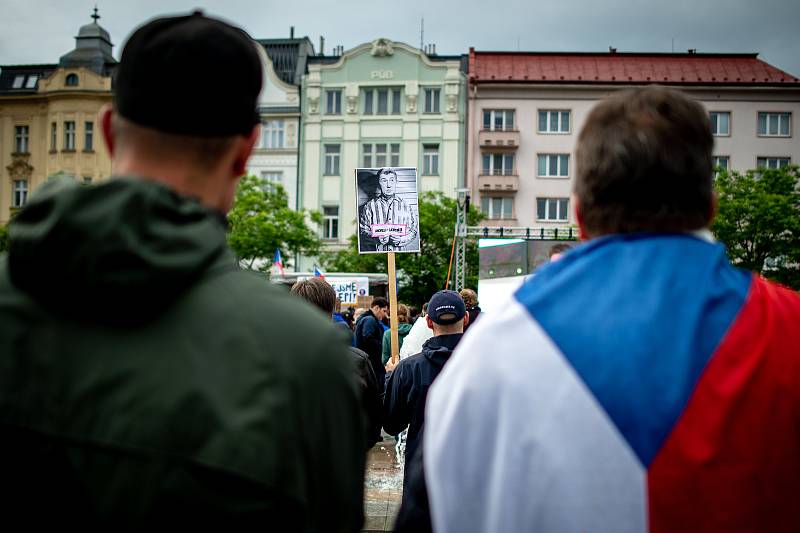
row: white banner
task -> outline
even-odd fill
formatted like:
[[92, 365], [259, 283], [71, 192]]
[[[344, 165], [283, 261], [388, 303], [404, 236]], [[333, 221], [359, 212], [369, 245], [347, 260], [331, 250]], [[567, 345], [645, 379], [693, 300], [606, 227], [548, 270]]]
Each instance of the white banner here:
[[369, 295], [369, 277], [325, 277], [324, 279], [333, 287], [337, 295], [343, 306], [354, 305], [357, 303], [357, 297]]

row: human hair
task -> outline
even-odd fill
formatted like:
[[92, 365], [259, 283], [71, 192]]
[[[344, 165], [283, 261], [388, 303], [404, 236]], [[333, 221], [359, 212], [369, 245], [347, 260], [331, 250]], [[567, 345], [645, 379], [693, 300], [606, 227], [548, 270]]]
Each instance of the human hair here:
[[549, 251], [548, 255], [552, 258], [555, 254], [561, 254], [571, 249], [570, 245], [563, 243], [560, 243], [553, 245]]
[[442, 335], [459, 333], [463, 333], [464, 323], [464, 317], [456, 322], [451, 324], [440, 324], [430, 319], [433, 327], [433, 332], [435, 336]]
[[662, 232], [680, 232], [704, 228], [710, 221], [712, 210], [712, 154], [713, 142], [708, 115], [702, 106], [679, 91], [656, 86], [621, 91], [596, 105], [589, 115], [579, 136], [576, 150], [577, 170], [575, 194], [579, 202], [580, 218], [585, 232], [591, 237], [607, 234], [647, 231]]
[[319, 308], [328, 315], [332, 315], [337, 301], [337, 297], [336, 292], [331, 285], [319, 277], [314, 277], [296, 282], [292, 287], [290, 291], [291, 294], [300, 297]]
[[206, 137], [192, 136], [163, 132], [156, 129], [137, 124], [115, 113], [112, 118], [112, 128], [115, 144], [118, 150], [124, 150], [130, 147], [134, 147], [155, 161], [165, 161], [177, 158], [200, 169], [205, 169], [216, 166], [220, 160], [231, 148], [240, 136]]
[[478, 305], [478, 301], [477, 294], [474, 290], [468, 288], [464, 288], [459, 291], [459, 294], [464, 302], [467, 308], [474, 307]]
[[379, 169], [375, 177], [379, 179], [381, 175], [386, 174], [390, 174], [394, 175], [396, 180], [398, 178], [397, 173], [393, 168], [386, 167]]
[[423, 303], [421, 311], [422, 315], [427, 315], [428, 308], [429, 304], [429, 302], [424, 302], [426, 303]]
[[370, 304], [370, 308], [377, 306], [377, 307], [381, 308], [385, 308], [389, 306], [388, 302], [385, 298], [381, 297], [375, 297]]
[[404, 304], [400, 303], [397, 307], [397, 317], [399, 322], [404, 323], [408, 323], [410, 314], [408, 306]]

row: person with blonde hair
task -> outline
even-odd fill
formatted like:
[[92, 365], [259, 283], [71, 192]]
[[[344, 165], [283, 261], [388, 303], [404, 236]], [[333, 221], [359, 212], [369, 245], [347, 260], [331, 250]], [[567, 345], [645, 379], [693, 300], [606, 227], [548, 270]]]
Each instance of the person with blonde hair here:
[[[398, 323], [398, 340], [399, 344], [398, 349], [398, 353], [403, 344], [404, 340], [412, 328], [409, 318], [409, 307], [402, 303], [397, 305]], [[390, 329], [384, 332], [382, 347], [382, 361], [385, 366], [391, 357], [391, 331]]]

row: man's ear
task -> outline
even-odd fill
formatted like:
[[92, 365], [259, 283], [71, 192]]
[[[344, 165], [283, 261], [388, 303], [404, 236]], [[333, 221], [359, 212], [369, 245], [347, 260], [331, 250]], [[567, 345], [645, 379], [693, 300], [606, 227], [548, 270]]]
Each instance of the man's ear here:
[[110, 157], [113, 158], [115, 146], [113, 134], [112, 120], [113, 114], [113, 109], [110, 104], [106, 104], [100, 109], [99, 114], [103, 139]]
[[233, 172], [236, 177], [241, 177], [246, 173], [248, 160], [260, 135], [260, 124], [254, 125], [254, 127], [249, 136], [240, 139], [237, 145], [237, 151], [233, 163]]
[[580, 201], [577, 196], [573, 193], [571, 196], [571, 201], [574, 208], [580, 232], [581, 240], [587, 240], [591, 238], [585, 227], [583, 218], [582, 207]]
[[465, 327], [469, 324], [470, 320], [470, 316], [468, 312], [466, 313], [465, 314], [463, 320], [463, 326]]
[[429, 315], [426, 315], [426, 322], [429, 329], [433, 330], [434, 328], [434, 324], [432, 320]]

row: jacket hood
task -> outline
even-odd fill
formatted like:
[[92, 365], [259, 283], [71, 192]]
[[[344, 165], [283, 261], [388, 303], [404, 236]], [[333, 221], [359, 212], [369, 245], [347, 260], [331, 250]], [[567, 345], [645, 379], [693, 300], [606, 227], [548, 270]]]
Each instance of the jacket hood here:
[[463, 335], [461, 332], [457, 334], [452, 334], [435, 336], [427, 340], [423, 345], [422, 352], [423, 356], [429, 360], [435, 365], [441, 368], [447, 361], [461, 339]]
[[413, 327], [412, 324], [404, 323], [400, 323], [398, 326], [398, 333], [401, 337], [405, 337], [410, 331]]
[[43, 185], [10, 226], [11, 241], [8, 258], [9, 271], [12, 283], [49, 311], [76, 316], [86, 313], [94, 320], [124, 324], [149, 320], [156, 316], [215, 263], [229, 263], [233, 269], [235, 262], [226, 245], [224, 218], [192, 199], [180, 196], [162, 184], [144, 179], [118, 178], [97, 186], [87, 187], [64, 181]]

